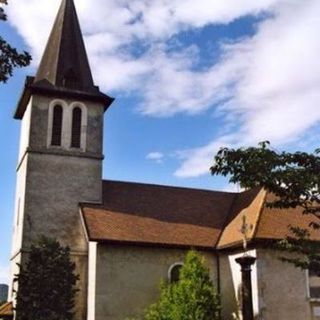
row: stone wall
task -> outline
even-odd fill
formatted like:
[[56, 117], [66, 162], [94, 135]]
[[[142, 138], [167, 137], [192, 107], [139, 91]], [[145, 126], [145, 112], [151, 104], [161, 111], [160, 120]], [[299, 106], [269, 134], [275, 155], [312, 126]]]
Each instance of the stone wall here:
[[259, 319], [268, 320], [280, 319], [283, 320], [307, 320], [320, 319], [313, 316], [313, 307], [320, 303], [311, 303], [308, 297], [307, 276], [305, 270], [298, 269], [291, 264], [280, 261], [279, 257], [284, 254], [273, 250], [258, 249], [257, 252], [257, 263], [259, 291]]
[[102, 152], [103, 118], [104, 110], [103, 105], [84, 101], [86, 108], [85, 114], [87, 118], [82, 123], [82, 132], [81, 136], [85, 141], [80, 149], [70, 148], [71, 122], [71, 107], [81, 104], [71, 100], [56, 101], [64, 105], [64, 111], [62, 139], [64, 144], [58, 147], [50, 145], [50, 108], [55, 102], [52, 98], [44, 96], [33, 96], [22, 121], [20, 153], [17, 173], [15, 230], [13, 239], [12, 270], [16, 270], [15, 263], [24, 260], [24, 253], [20, 254], [21, 250], [27, 250], [30, 245], [41, 234], [56, 238], [63, 245], [68, 245], [71, 250], [72, 259], [76, 262], [78, 273], [81, 279], [78, 283], [79, 290], [77, 298], [76, 319], [85, 319], [86, 315], [87, 273], [87, 243], [79, 214], [79, 202], [102, 202]]

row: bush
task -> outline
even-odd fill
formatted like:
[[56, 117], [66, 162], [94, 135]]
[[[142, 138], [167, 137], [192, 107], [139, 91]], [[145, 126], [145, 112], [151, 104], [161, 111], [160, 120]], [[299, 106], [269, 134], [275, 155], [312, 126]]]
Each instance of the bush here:
[[195, 251], [190, 251], [186, 256], [184, 264], [180, 270], [180, 277], [178, 282], [169, 284], [162, 282], [160, 288], [160, 297], [158, 301], [147, 309], [145, 316], [145, 320], [215, 320], [219, 318], [220, 304], [220, 299], [210, 278], [208, 268], [205, 264], [204, 258], [199, 256]]

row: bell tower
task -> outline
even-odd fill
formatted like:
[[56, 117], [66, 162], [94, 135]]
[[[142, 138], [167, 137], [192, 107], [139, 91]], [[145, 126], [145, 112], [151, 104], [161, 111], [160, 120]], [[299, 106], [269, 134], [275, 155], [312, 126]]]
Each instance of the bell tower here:
[[114, 100], [110, 97], [104, 94], [94, 84], [73, 0], [63, 0], [59, 10], [38, 70], [35, 77], [27, 77], [24, 89], [13, 117], [22, 121], [21, 130], [20, 149], [17, 170], [17, 178], [13, 242], [12, 248], [11, 267], [12, 278], [17, 271], [16, 263], [24, 263], [30, 244], [42, 234], [58, 239], [64, 245], [68, 245], [80, 276], [76, 310], [76, 319], [85, 319], [86, 315], [87, 243], [82, 229], [79, 211], [79, 202], [101, 202], [102, 198], [103, 122], [104, 113]]

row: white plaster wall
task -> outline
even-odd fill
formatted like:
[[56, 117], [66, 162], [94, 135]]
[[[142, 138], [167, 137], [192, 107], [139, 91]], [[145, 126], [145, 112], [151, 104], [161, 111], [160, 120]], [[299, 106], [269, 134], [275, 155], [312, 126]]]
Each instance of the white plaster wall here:
[[96, 295], [95, 297], [96, 291], [96, 273], [97, 251], [97, 243], [95, 242], [89, 242], [88, 249], [88, 294], [87, 311], [88, 313], [87, 320], [95, 320], [95, 311]]
[[[222, 320], [233, 320], [234, 318], [233, 314], [236, 315], [241, 315], [241, 303], [239, 294], [240, 294], [242, 280], [241, 269], [240, 265], [236, 263], [235, 259], [243, 255], [243, 251], [238, 253], [230, 254], [225, 254], [220, 256], [220, 273], [222, 312]], [[258, 289], [257, 270], [257, 266], [255, 263], [252, 267], [251, 279], [252, 279], [253, 307], [255, 316], [259, 313]], [[256, 250], [251, 250], [246, 253], [254, 257], [257, 255]]]
[[13, 225], [13, 230], [12, 247], [11, 256], [16, 255], [20, 249], [22, 245], [22, 239], [24, 219], [24, 213], [25, 209], [24, 205], [25, 201], [26, 179], [27, 171], [28, 155], [26, 155], [18, 168], [17, 173], [16, 188], [15, 205], [15, 209]]
[[312, 315], [312, 308], [315, 304], [311, 304], [308, 297], [307, 280], [305, 271], [297, 268], [291, 264], [280, 261], [279, 259], [284, 253], [273, 250], [259, 249], [257, 252], [257, 259], [258, 293], [260, 310], [259, 319], [264, 320], [273, 320], [277, 319], [286, 320], [310, 320], [314, 319]]
[[21, 121], [20, 141], [19, 156], [18, 163], [22, 158], [26, 150], [29, 145], [30, 135], [31, 113], [32, 103], [33, 99], [31, 98], [28, 104], [22, 120]]

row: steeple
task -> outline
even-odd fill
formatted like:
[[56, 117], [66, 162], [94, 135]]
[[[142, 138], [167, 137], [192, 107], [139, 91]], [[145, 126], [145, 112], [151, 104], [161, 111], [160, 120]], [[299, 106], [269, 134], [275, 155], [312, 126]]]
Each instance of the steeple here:
[[15, 114], [15, 118], [21, 119], [31, 94], [31, 93], [58, 94], [62, 94], [65, 96], [79, 96], [104, 103], [106, 108], [112, 103], [113, 99], [99, 91], [99, 87], [95, 86], [93, 80], [82, 35], [80, 26], [73, 0], [63, 0], [57, 15], [38, 70], [35, 77], [27, 77], [25, 88], [17, 107]]
[[91, 72], [86, 52], [76, 11], [73, 0], [63, 0], [58, 13], [39, 67], [37, 74], [35, 78], [35, 82], [43, 80], [47, 80], [53, 85], [59, 87], [66, 87], [66, 88], [92, 92], [97, 91], [94, 86]]

